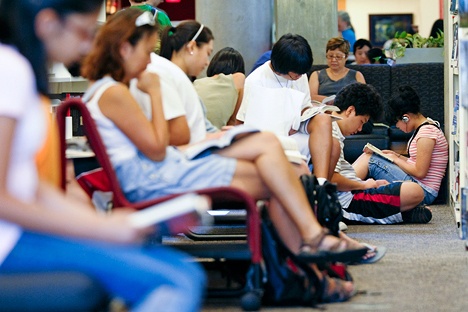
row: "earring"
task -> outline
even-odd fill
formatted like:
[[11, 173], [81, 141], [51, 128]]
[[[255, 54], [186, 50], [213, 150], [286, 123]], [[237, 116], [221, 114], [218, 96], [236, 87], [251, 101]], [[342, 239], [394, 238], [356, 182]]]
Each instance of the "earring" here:
[[190, 51], [190, 55], [193, 55], [193, 51]]

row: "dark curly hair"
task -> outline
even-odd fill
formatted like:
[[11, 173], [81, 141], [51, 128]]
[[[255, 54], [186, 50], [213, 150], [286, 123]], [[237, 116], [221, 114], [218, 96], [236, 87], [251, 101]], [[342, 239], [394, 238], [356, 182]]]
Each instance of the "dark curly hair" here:
[[356, 115], [367, 115], [373, 120], [379, 119], [383, 111], [383, 106], [381, 96], [372, 85], [359, 83], [353, 83], [341, 89], [337, 94], [334, 103], [334, 105], [340, 108], [340, 111], [344, 111], [351, 106], [355, 106]]

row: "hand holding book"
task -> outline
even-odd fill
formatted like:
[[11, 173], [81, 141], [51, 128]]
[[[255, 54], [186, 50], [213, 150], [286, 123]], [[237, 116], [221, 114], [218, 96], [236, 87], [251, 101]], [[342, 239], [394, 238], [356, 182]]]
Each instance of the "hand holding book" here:
[[375, 146], [370, 143], [368, 143], [364, 146], [363, 151], [363, 152], [368, 153], [372, 152], [384, 158], [393, 163], [394, 161], [392, 156], [391, 155], [393, 154], [389, 154], [385, 153], [381, 150]]

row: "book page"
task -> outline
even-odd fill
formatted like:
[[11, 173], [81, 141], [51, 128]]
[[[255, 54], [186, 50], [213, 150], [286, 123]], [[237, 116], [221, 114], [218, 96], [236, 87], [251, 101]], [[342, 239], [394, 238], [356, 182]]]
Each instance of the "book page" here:
[[[130, 221], [134, 227], [141, 228], [157, 224], [171, 219], [175, 217], [194, 212], [198, 214], [200, 217], [205, 218], [209, 209], [211, 208], [210, 200], [205, 196], [201, 196], [193, 193], [189, 193], [175, 198], [149, 207], [130, 214]], [[208, 222], [206, 219], [202, 222]]]
[[388, 160], [393, 163], [393, 160], [384, 153], [378, 148], [370, 143], [368, 143], [364, 146], [363, 150], [363, 152], [366, 148], [370, 150], [374, 153], [375, 153], [380, 156]]
[[184, 152], [185, 156], [189, 159], [194, 159], [202, 153], [214, 149], [220, 149], [231, 145], [234, 141], [252, 133], [258, 132], [260, 131], [256, 128], [244, 124], [237, 126], [233, 127], [224, 133], [221, 137], [213, 139], [203, 141], [192, 145], [186, 148]]

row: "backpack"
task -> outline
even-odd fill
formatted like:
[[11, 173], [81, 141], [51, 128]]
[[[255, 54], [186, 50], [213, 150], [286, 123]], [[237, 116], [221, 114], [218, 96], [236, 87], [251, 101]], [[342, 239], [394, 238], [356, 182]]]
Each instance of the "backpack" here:
[[339, 223], [342, 219], [342, 208], [337, 195], [337, 186], [327, 180], [323, 185], [319, 185], [317, 178], [312, 174], [310, 175], [301, 175], [300, 180], [306, 192], [309, 202], [318, 221], [321, 225], [329, 229], [334, 235], [338, 236], [339, 228]]
[[264, 262], [264, 288], [263, 303], [268, 305], [283, 306], [307, 306], [311, 307], [315, 306], [321, 296], [321, 281], [307, 263], [303, 262], [294, 255], [282, 242], [266, 212], [267, 209], [263, 208], [261, 229], [262, 231], [262, 250]]

